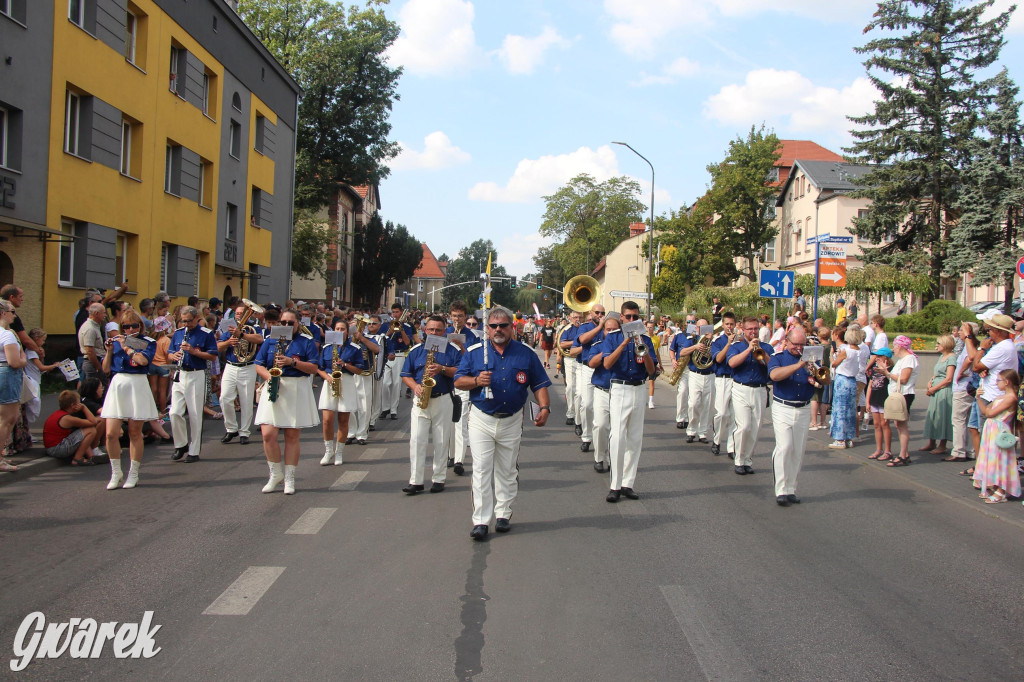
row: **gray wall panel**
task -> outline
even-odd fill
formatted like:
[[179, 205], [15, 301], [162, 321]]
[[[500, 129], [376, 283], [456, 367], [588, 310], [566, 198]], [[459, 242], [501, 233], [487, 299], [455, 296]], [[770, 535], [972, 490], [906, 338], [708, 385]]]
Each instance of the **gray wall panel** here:
[[295, 138], [293, 129], [288, 127], [279, 117], [278, 125], [274, 127], [278, 152], [275, 158], [274, 177], [274, 185], [276, 202], [271, 247], [273, 257], [271, 262], [272, 276], [275, 287], [272, 295], [275, 300], [285, 300], [289, 297], [290, 269], [292, 249], [292, 204], [294, 175], [292, 158]]
[[266, 120], [264, 129], [263, 150], [264, 155], [273, 159], [276, 159], [276, 126], [268, 120]]
[[175, 250], [175, 261], [173, 265], [175, 280], [174, 284], [175, 290], [174, 295], [187, 297], [196, 293], [195, 280], [196, 250], [191, 248], [178, 245]]
[[274, 231], [275, 226], [274, 219], [274, 197], [269, 192], [263, 191], [261, 200], [260, 223], [260, 227], [267, 230]]
[[100, 163], [116, 170], [120, 170], [120, 159], [122, 112], [97, 97], [92, 96], [92, 114], [91, 159], [95, 162]]
[[96, 13], [95, 34], [97, 38], [108, 45], [120, 54], [124, 55], [126, 36], [126, 0], [96, 0]]
[[115, 264], [117, 231], [108, 227], [90, 223], [86, 223], [85, 250], [86, 254], [85, 263], [85, 274], [84, 287], [108, 289], [115, 286]]
[[199, 194], [201, 166], [200, 158], [198, 154], [182, 146], [181, 157], [180, 190], [180, 196], [198, 203], [200, 198]]
[[194, 55], [190, 52], [186, 52], [185, 81], [185, 91], [180, 93], [189, 102], [201, 110], [203, 107], [203, 78], [205, 71], [203, 63]]
[[[250, 97], [247, 89], [229, 72], [225, 70], [220, 100], [223, 104], [219, 160], [215, 165], [218, 175], [217, 238], [217, 247], [215, 251], [215, 262], [222, 265], [243, 269], [245, 227], [249, 222], [245, 213], [247, 194], [246, 180], [248, 153], [242, 154], [238, 160], [230, 155], [230, 125], [226, 122], [234, 119], [242, 125], [242, 139], [248, 139], [248, 127]], [[226, 243], [227, 203], [234, 204], [238, 209], [236, 227], [236, 240], [230, 244]], [[233, 108], [232, 100], [238, 92], [241, 112]]]
[[274, 298], [274, 293], [273, 280], [271, 268], [266, 266], [256, 265], [256, 271], [259, 276], [255, 281], [256, 297], [256, 303], [268, 302]]

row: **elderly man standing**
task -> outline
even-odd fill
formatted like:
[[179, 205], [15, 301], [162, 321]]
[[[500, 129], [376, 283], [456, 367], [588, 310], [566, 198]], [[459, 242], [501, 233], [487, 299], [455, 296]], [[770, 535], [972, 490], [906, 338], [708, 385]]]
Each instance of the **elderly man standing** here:
[[[10, 330], [14, 332], [25, 349], [34, 351], [42, 356], [42, 352], [38, 345], [30, 338], [19, 315], [16, 312], [14, 319], [10, 325]], [[0, 299], [8, 301], [16, 308], [20, 308], [24, 299], [24, 290], [13, 284], [7, 284], [0, 289]]]
[[512, 339], [513, 313], [506, 308], [494, 307], [487, 318], [487, 339], [466, 349], [455, 376], [455, 388], [469, 391], [473, 407], [470, 418], [469, 439], [473, 462], [473, 528], [470, 535], [476, 541], [486, 540], [490, 518], [496, 516], [495, 531], [508, 532], [510, 528], [511, 507], [518, 493], [518, 456], [524, 421], [523, 407], [528, 399], [528, 388], [532, 390], [539, 404], [537, 417], [532, 422], [537, 426], [544, 426], [550, 414], [550, 402], [547, 387], [551, 382], [536, 353], [523, 344]]
[[[181, 309], [181, 319], [184, 325], [174, 333], [168, 351], [168, 359], [177, 365], [173, 370], [171, 404], [169, 412], [175, 449], [172, 459], [178, 461], [188, 452], [185, 463], [192, 463], [199, 460], [202, 436], [203, 412], [206, 396], [206, 376], [207, 362], [216, 359], [218, 351], [215, 332], [202, 326], [199, 312], [194, 306], [187, 306]], [[185, 416], [188, 411], [191, 434], [190, 441]]]
[[102, 371], [102, 362], [106, 352], [104, 325], [106, 321], [106, 309], [102, 303], [95, 302], [88, 305], [88, 316], [78, 332], [78, 340], [80, 351], [83, 356], [82, 371], [82, 379], [99, 378], [101, 382], [106, 383]]

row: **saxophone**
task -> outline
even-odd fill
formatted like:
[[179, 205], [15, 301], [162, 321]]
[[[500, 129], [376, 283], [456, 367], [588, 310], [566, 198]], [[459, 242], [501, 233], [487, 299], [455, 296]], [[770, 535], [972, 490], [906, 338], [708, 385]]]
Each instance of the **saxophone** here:
[[332, 362], [331, 385], [332, 396], [337, 399], [342, 397], [343, 390], [342, 383], [342, 371], [338, 367], [338, 352], [337, 343], [332, 346]]
[[[424, 410], [428, 409], [433, 388], [436, 384], [436, 380], [431, 377], [424, 377], [421, 382], [421, 394], [418, 400], [417, 404], [420, 409]], [[424, 369], [434, 363], [435, 350], [427, 351]]]
[[677, 360], [677, 365], [675, 369], [668, 380], [669, 385], [676, 386], [680, 381], [684, 371], [687, 369], [687, 363], [681, 360]]
[[287, 347], [282, 348], [281, 339], [278, 339], [275, 344], [274, 359], [273, 365], [269, 370], [270, 377], [267, 388], [268, 392], [268, 398], [270, 402], [276, 402], [279, 395], [280, 384], [283, 371], [277, 364], [278, 359], [286, 354]]

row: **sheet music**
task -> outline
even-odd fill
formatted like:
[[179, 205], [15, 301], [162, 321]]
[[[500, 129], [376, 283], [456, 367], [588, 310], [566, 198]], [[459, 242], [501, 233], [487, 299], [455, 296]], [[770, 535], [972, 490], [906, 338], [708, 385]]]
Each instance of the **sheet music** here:
[[344, 345], [345, 341], [345, 332], [335, 331], [328, 331], [325, 336], [325, 345]]
[[218, 330], [219, 334], [222, 334], [231, 332], [233, 328], [237, 326], [236, 322], [234, 318], [228, 318], [226, 315], [221, 321], [218, 326]]
[[141, 338], [132, 336], [125, 336], [122, 340], [122, 346], [139, 351], [144, 351], [148, 346], [148, 342]]
[[424, 339], [423, 345], [426, 351], [430, 351], [432, 350], [439, 353], [444, 353], [447, 349], [448, 343], [445, 337], [441, 336], [436, 336], [427, 334]]
[[690, 336], [697, 335], [697, 326], [692, 323], [686, 325], [685, 333]]
[[802, 361], [816, 362], [820, 364], [823, 360], [824, 350], [824, 346], [804, 346], [801, 358]]
[[80, 378], [80, 374], [76, 365], [75, 362], [69, 359], [64, 359], [57, 363], [58, 367], [67, 381], [75, 381]]
[[541, 413], [540, 406], [538, 403], [532, 401], [530, 402], [531, 418], [534, 422], [539, 419]]
[[628, 336], [637, 336], [646, 333], [646, 325], [640, 320], [633, 320], [622, 325], [622, 331]]
[[714, 325], [700, 325], [699, 336], [703, 336], [714, 333]]
[[268, 338], [289, 341], [293, 338], [293, 328], [289, 326], [278, 325], [270, 328]]
[[448, 342], [455, 342], [464, 346], [466, 342], [466, 334], [461, 334], [451, 333], [447, 336]]

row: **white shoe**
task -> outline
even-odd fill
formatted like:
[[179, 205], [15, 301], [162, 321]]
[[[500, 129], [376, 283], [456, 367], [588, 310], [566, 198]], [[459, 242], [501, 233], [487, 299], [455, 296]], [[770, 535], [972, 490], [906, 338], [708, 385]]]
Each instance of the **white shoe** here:
[[336, 444], [336, 448], [333, 455], [333, 463], [335, 466], [339, 466], [343, 464], [343, 452], [345, 444], [343, 441]]
[[848, 447], [846, 441], [834, 440], [828, 447], [832, 449], [844, 449]]
[[333, 440], [325, 443], [325, 453], [323, 457], [320, 461], [320, 465], [325, 466], [330, 465], [335, 457], [335, 450], [338, 442]]
[[133, 460], [130, 465], [130, 469], [123, 485], [123, 489], [133, 489], [138, 484], [140, 463]]
[[120, 466], [120, 461], [112, 459], [111, 462], [111, 466], [112, 474], [109, 482], [106, 487], [107, 490], [113, 490], [119, 487], [124, 477], [123, 473]]
[[284, 470], [284, 495], [293, 495], [295, 492], [295, 472], [297, 467], [294, 465], [285, 465]]
[[268, 462], [270, 473], [269, 479], [267, 483], [262, 489], [262, 493], [269, 493], [273, 492], [277, 485], [281, 483], [284, 479], [284, 468], [282, 462]]
[[101, 447], [97, 447], [92, 449], [92, 455], [94, 458], [106, 456], [107, 453]]

